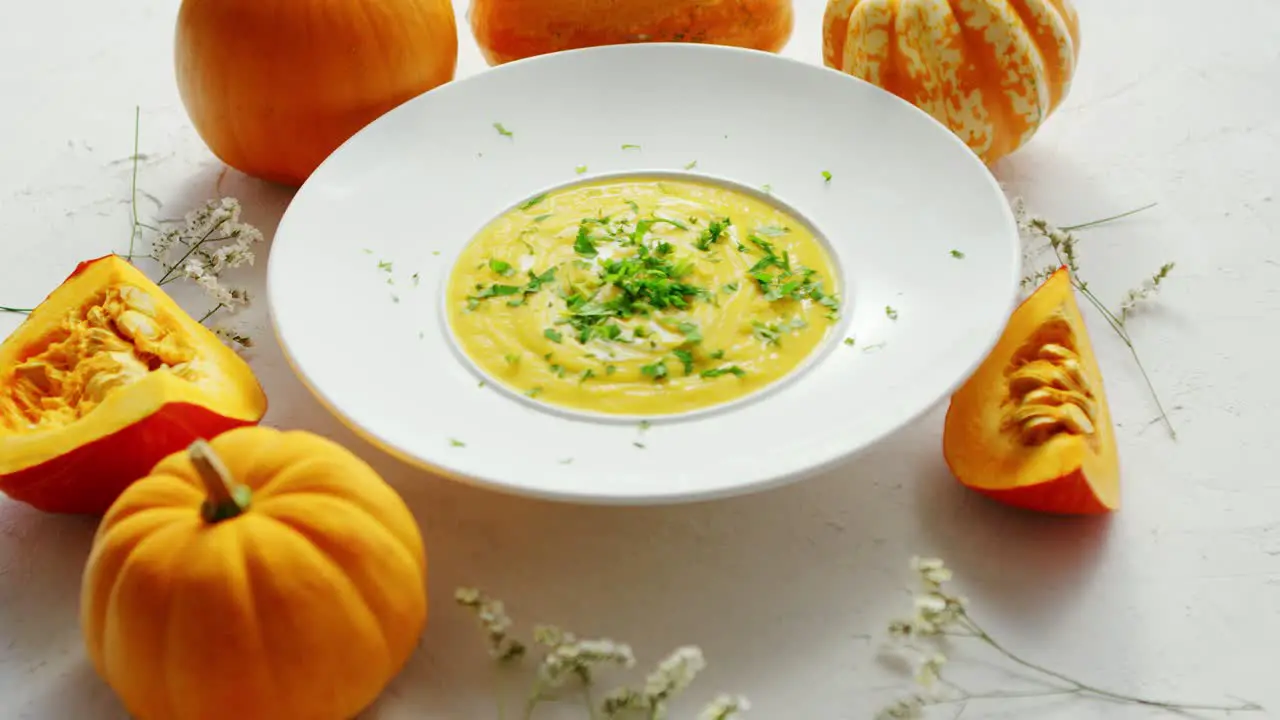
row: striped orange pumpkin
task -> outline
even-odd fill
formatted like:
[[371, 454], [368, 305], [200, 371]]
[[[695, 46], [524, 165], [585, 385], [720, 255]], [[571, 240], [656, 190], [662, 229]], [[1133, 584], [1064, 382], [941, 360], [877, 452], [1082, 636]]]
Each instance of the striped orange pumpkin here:
[[1070, 0], [829, 0], [824, 16], [823, 35], [824, 64], [877, 85], [916, 105], [952, 130], [987, 163], [992, 163], [1025, 144], [1066, 97], [1078, 62], [1080, 37], [1077, 14]]

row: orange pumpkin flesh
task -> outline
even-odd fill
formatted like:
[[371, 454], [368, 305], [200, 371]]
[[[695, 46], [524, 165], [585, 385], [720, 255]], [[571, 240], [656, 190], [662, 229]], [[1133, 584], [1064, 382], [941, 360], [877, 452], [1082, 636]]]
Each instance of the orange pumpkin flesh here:
[[122, 258], [113, 255], [82, 263], [0, 346], [0, 492], [48, 512], [102, 514], [128, 484], [147, 474], [156, 462], [199, 437], [212, 437], [228, 429], [257, 422], [266, 411], [266, 399], [248, 365], [212, 333], [181, 310], [160, 288]]
[[958, 135], [984, 161], [991, 164], [1025, 144], [1060, 105], [1070, 89], [1080, 51], [1079, 21], [1072, 0], [941, 0], [925, 3], [891, 0], [828, 0], [823, 18], [823, 64], [880, 86], [925, 111]]
[[791, 37], [794, 21], [792, 0], [473, 0], [469, 12], [471, 28], [483, 55], [491, 65], [558, 51], [596, 46], [642, 42], [691, 42], [736, 46], [772, 52], [779, 52]]
[[1001, 502], [1026, 509], [1057, 514], [1100, 514], [1119, 508], [1119, 467], [1113, 427], [1102, 378], [1067, 270], [1063, 267], [1050, 276], [1013, 314], [999, 342], [979, 368], [953, 396], [946, 417], [943, 439], [944, 456], [953, 474], [962, 484]]
[[451, 0], [183, 0], [178, 15], [175, 48], [176, 77], [180, 96], [197, 131], [213, 153], [230, 166], [255, 177], [292, 186], [300, 185], [331, 152], [365, 125], [402, 103], [453, 79], [457, 60], [457, 27]]
[[402, 499], [367, 464], [334, 442], [309, 433], [247, 426], [163, 459], [151, 475], [131, 485], [102, 519], [85, 569], [80, 597], [81, 626], [88, 655], [96, 669], [137, 720], [349, 720], [371, 703], [403, 666], [416, 647], [427, 618], [426, 557], [418, 526]]

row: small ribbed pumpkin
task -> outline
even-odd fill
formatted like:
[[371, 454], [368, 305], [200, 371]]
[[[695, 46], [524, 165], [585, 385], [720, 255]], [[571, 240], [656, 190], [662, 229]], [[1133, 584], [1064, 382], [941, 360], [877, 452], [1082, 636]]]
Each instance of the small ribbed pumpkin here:
[[373, 701], [414, 651], [426, 621], [425, 552], [416, 521], [400, 497], [364, 462], [334, 442], [306, 432], [250, 427], [230, 431], [162, 459], [149, 476], [131, 485], [109, 509], [97, 531], [84, 574], [81, 595], [81, 629], [92, 664], [137, 720], [348, 720]]
[[877, 85], [916, 105], [952, 130], [987, 163], [993, 163], [1028, 142], [1068, 94], [1079, 57], [1080, 40], [1078, 18], [1071, 0], [932, 0], [924, 3], [900, 0], [828, 0], [822, 30], [824, 64]]

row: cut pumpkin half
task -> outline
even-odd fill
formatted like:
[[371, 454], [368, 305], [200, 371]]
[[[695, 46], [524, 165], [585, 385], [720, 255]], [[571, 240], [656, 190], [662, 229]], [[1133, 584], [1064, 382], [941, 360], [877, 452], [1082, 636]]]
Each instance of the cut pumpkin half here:
[[1067, 269], [1061, 267], [1015, 310], [996, 346], [968, 381], [952, 397], [945, 421], [942, 447], [947, 464], [960, 483], [999, 502], [1030, 510], [1055, 514], [1088, 515], [1115, 511], [1119, 506], [1119, 466], [1113, 426], [1099, 368]]
[[250, 367], [213, 333], [188, 315], [157, 285], [123, 259], [113, 255], [81, 263], [0, 346], [0, 493], [48, 512], [102, 514], [130, 483], [148, 474], [155, 462], [201, 438], [211, 438], [231, 428], [258, 422], [266, 411], [266, 398]]

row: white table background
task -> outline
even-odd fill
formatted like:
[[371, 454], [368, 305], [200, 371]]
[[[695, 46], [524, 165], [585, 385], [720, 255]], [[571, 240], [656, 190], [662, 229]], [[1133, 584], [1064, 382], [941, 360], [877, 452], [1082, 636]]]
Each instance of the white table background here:
[[[754, 496], [672, 508], [593, 508], [532, 501], [466, 487], [408, 468], [362, 442], [332, 420], [295, 379], [272, 340], [262, 302], [244, 317], [259, 344], [249, 356], [271, 399], [268, 423], [326, 433], [369, 459], [410, 502], [427, 540], [432, 611], [421, 649], [367, 718], [493, 718], [493, 674], [472, 619], [451, 603], [454, 586], [474, 583], [506, 600], [517, 621], [559, 622], [585, 635], [606, 635], [633, 643], [643, 668], [679, 644], [700, 644], [710, 666], [677, 707], [681, 718], [723, 689], [749, 695], [758, 719], [868, 718], [911, 679], [877, 657], [887, 621], [909, 610], [907, 559], [913, 554], [940, 554], [953, 565], [978, 618], [1010, 646], [1045, 664], [1115, 689], [1175, 700], [1225, 702], [1231, 694], [1264, 704], [1280, 718], [1280, 478], [1275, 466], [1280, 396], [1276, 357], [1280, 350], [1280, 5], [1270, 0], [1078, 0], [1084, 39], [1081, 67], [1068, 102], [1030, 145], [994, 168], [1002, 181], [1050, 220], [1070, 225], [1158, 201], [1158, 208], [1084, 235], [1081, 272], [1110, 303], [1168, 259], [1179, 264], [1160, 299], [1131, 323], [1132, 334], [1181, 434], [1175, 443], [1154, 419], [1157, 413], [1126, 350], [1094, 314], [1089, 315], [1115, 416], [1123, 464], [1124, 509], [1108, 520], [1062, 520], [1010, 511], [957, 487], [940, 458], [942, 407], [847, 465], [811, 481]], [[126, 249], [134, 105], [142, 109], [144, 216], [171, 217], [214, 195], [222, 168], [196, 136], [179, 101], [172, 74], [173, 0], [47, 0], [6, 5], [0, 45], [0, 305], [36, 304], [83, 259]], [[84, 658], [76, 617], [80, 574], [95, 524], [91, 519], [51, 516], [0, 498], [0, 718], [122, 718], [126, 714]], [[1140, 718], [1168, 716], [1160, 711], [1062, 698], [970, 705], [964, 718]], [[241, 198], [248, 218], [270, 236], [292, 193], [230, 171], [220, 192]], [[797, 0], [798, 25], [786, 54], [820, 63], [820, 0]], [[460, 78], [484, 69], [457, 0], [461, 41]], [[1027, 689], [1005, 674], [974, 668], [975, 689]], [[582, 718], [581, 708], [568, 704], [538, 717]], [[248, 283], [260, 288], [265, 261], [257, 263]], [[0, 336], [21, 320], [0, 314]]]

